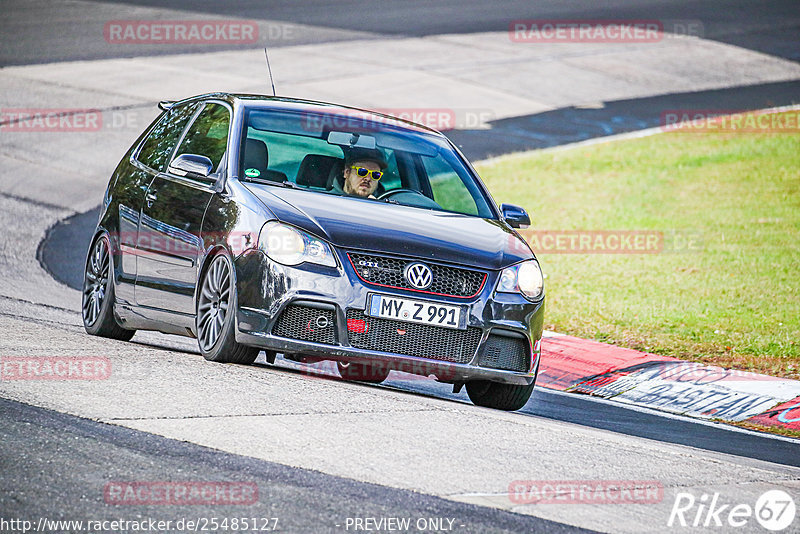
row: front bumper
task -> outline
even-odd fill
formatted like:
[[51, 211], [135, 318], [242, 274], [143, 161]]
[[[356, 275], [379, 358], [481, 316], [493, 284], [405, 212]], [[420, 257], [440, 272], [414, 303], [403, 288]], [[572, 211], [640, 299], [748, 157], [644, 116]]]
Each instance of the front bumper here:
[[[521, 295], [495, 293], [498, 272], [488, 271], [486, 282], [478, 295], [468, 299], [422, 294], [408, 290], [373, 286], [360, 280], [344, 254], [339, 254], [340, 266], [336, 268], [307, 264], [291, 267], [275, 263], [258, 250], [249, 250], [235, 260], [238, 301], [236, 338], [238, 342], [289, 355], [301, 355], [313, 359], [364, 363], [376, 368], [382, 367], [425, 376], [433, 376], [439, 381], [451, 383], [485, 380], [526, 386], [534, 382], [538, 371], [543, 323], [544, 299], [531, 303]], [[417, 329], [409, 328], [409, 335], [418, 335], [415, 351], [382, 350], [382, 345], [367, 347], [348, 321], [365, 310], [369, 293], [377, 293], [407, 298], [466, 306], [467, 328], [472, 341], [468, 344], [459, 341], [459, 333], [436, 327], [425, 327], [423, 336]], [[297, 306], [320, 311], [325, 327], [331, 329], [327, 336], [289, 335], [283, 326], [276, 328], [284, 311]], [[486, 354], [490, 345], [495, 353], [499, 339], [515, 339], [514, 343], [526, 352], [524, 365], [517, 365], [515, 369], [501, 368], [495, 363], [489, 364]], [[441, 332], [450, 343], [463, 343], [463, 353], [457, 359], [442, 355], [453, 351], [443, 350], [435, 332]], [[384, 328], [383, 335], [392, 335], [394, 327], [402, 324], [389, 321], [388, 329]], [[407, 335], [404, 327], [397, 330], [399, 335]], [[392, 347], [403, 346], [404, 339]], [[280, 329], [283, 335], [277, 335], [275, 329]]]

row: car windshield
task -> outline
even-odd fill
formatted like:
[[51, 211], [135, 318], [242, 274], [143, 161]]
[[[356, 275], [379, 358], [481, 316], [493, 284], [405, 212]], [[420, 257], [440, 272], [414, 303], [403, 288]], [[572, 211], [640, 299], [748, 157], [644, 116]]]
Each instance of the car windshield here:
[[[382, 162], [382, 174], [369, 195], [352, 195], [420, 208], [452, 212], [486, 218], [496, 218], [485, 194], [459, 156], [445, 140], [421, 130], [417, 132], [392, 124], [392, 119], [349, 110], [343, 115], [305, 112], [249, 109], [246, 114], [241, 148], [240, 177], [243, 181], [286, 185], [326, 194], [345, 195], [345, 155], [355, 153], [376, 155]], [[365, 169], [350, 165], [354, 172], [364, 173]]]

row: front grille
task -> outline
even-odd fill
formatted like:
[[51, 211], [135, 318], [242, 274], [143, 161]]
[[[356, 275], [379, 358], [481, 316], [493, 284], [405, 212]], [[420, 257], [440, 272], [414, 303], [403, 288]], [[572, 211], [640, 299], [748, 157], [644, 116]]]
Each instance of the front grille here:
[[[459, 330], [371, 317], [365, 315], [362, 311], [351, 309], [347, 311], [349, 341], [353, 347], [417, 357], [465, 364], [471, 361], [475, 353], [481, 337], [481, 329], [471, 327], [464, 330]], [[400, 334], [398, 330], [405, 333]]]
[[478, 360], [478, 365], [484, 367], [496, 369], [524, 372], [529, 371], [529, 344], [525, 338], [521, 337], [511, 337], [503, 335], [490, 334], [481, 351]]
[[273, 334], [282, 337], [325, 344], [336, 344], [335, 311], [297, 304], [293, 304], [286, 307], [278, 319], [273, 329]]
[[[393, 257], [354, 253], [348, 253], [351, 262], [358, 275], [364, 282], [378, 285], [415, 291], [420, 291], [409, 284], [404, 275], [404, 270], [407, 265], [417, 261]], [[427, 292], [463, 298], [475, 296], [482, 288], [486, 278], [486, 273], [472, 270], [447, 266], [433, 263], [423, 262], [430, 267], [433, 277], [432, 285], [424, 291]]]

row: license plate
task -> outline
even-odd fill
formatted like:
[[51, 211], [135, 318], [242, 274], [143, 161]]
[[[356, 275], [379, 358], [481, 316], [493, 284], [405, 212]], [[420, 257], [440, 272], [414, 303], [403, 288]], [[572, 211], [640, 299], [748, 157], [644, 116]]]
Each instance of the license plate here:
[[395, 297], [385, 295], [371, 294], [365, 314], [370, 316], [375, 317], [456, 329], [466, 329], [466, 312], [462, 306], [450, 305]]

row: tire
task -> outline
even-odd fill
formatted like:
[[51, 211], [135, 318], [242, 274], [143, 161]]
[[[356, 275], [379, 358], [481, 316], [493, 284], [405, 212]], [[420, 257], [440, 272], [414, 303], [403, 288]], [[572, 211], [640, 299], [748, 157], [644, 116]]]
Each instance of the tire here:
[[476, 406], [480, 406], [507, 411], [515, 411], [520, 409], [527, 403], [534, 389], [534, 383], [526, 386], [499, 383], [487, 381], [474, 381], [466, 383], [467, 393], [470, 399]]
[[259, 349], [237, 343], [235, 339], [235, 312], [237, 308], [236, 287], [234, 279], [232, 262], [226, 253], [218, 252], [211, 260], [202, 278], [197, 298], [195, 323], [199, 349], [206, 360], [223, 363], [252, 364], [258, 356]]
[[345, 362], [337, 361], [337, 367], [340, 375], [344, 380], [372, 383], [381, 383], [388, 377], [390, 370], [379, 362], [372, 364], [366, 364], [350, 362]]
[[114, 316], [113, 308], [115, 300], [113, 277], [113, 257], [110, 251], [110, 243], [107, 235], [102, 234], [94, 243], [87, 257], [84, 274], [84, 281], [82, 293], [82, 317], [85, 330], [88, 334], [124, 341], [128, 341], [135, 335], [135, 330], [129, 330], [121, 327]]

